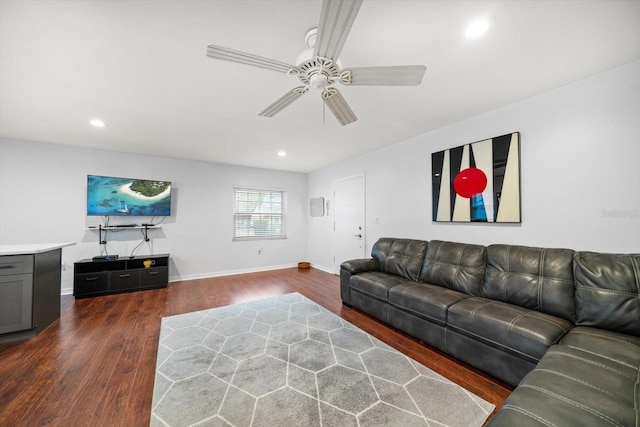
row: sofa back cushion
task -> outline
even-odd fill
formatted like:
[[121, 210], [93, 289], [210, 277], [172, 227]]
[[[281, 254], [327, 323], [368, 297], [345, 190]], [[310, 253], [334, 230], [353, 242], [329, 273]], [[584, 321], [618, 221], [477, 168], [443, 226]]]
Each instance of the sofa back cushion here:
[[487, 247], [487, 269], [485, 273], [482, 295], [487, 298], [497, 300], [557, 316], [573, 322], [576, 320], [575, 291], [573, 272], [573, 256], [575, 251], [568, 249], [552, 249], [499, 244]]
[[485, 265], [485, 246], [434, 240], [429, 242], [424, 263], [420, 275], [420, 280], [427, 283], [453, 289], [474, 296], [480, 296]]
[[423, 262], [427, 245], [426, 241], [406, 239], [386, 238], [380, 238], [374, 245], [372, 249], [372, 257], [378, 261], [380, 266], [380, 271], [413, 280], [418, 280], [418, 276]]
[[590, 326], [640, 336], [640, 254], [611, 254], [587, 252], [576, 252], [574, 259], [574, 272], [576, 284], [577, 325]]

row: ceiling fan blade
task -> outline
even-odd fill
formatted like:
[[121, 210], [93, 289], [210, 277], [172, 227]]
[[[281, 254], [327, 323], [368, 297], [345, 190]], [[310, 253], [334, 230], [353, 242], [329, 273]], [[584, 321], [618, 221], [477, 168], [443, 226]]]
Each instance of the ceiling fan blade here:
[[213, 45], [207, 45], [207, 56], [212, 58], [230, 61], [272, 70], [286, 73], [295, 66], [271, 59], [219, 46]]
[[319, 56], [325, 58], [336, 60], [339, 56], [363, 0], [323, 0], [320, 20], [317, 33], [314, 51], [314, 56]]
[[333, 87], [327, 87], [322, 93], [323, 100], [332, 112], [340, 124], [344, 126], [356, 121], [357, 118], [339, 91]]
[[372, 85], [395, 86], [416, 86], [420, 84], [426, 71], [426, 66], [422, 65], [414, 65], [412, 66], [392, 66], [370, 67], [351, 68], [343, 70], [340, 76], [340, 82], [347, 85]]
[[301, 86], [293, 89], [289, 91], [284, 95], [278, 99], [257, 115], [267, 117], [272, 117], [290, 104], [292, 103], [309, 90], [306, 86]]

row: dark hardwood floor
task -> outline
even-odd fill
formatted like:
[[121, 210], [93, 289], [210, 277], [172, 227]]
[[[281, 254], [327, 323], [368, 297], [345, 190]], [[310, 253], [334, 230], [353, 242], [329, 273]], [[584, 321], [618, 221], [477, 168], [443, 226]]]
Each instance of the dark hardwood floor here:
[[318, 270], [300, 270], [293, 268], [273, 271], [172, 283], [165, 289], [138, 292], [76, 300], [71, 296], [63, 296], [60, 319], [35, 338], [20, 343], [0, 345], [0, 426], [144, 426], [149, 424], [160, 323], [162, 317], [288, 293], [297, 292], [307, 297], [428, 367], [499, 407], [510, 393], [512, 388], [430, 348], [358, 311], [341, 305], [338, 277]]

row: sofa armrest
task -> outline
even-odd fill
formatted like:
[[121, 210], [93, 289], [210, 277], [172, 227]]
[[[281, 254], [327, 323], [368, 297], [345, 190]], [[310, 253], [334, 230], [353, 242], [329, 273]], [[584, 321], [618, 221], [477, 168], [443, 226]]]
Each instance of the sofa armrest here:
[[378, 271], [380, 267], [378, 261], [372, 258], [368, 259], [357, 259], [346, 261], [341, 264], [341, 270], [343, 269], [347, 271], [352, 274], [356, 274], [367, 271]]
[[350, 307], [350, 290], [349, 285], [351, 276], [360, 273], [368, 271], [379, 271], [380, 266], [378, 261], [372, 258], [370, 259], [356, 259], [343, 262], [340, 269], [340, 289], [342, 302]]

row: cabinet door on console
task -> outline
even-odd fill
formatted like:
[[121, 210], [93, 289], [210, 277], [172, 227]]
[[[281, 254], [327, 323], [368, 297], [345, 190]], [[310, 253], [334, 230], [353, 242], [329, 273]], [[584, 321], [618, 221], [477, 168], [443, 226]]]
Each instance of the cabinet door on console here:
[[157, 267], [153, 268], [144, 269], [140, 270], [140, 288], [146, 288], [160, 286], [165, 286], [168, 281], [168, 267]]
[[104, 293], [108, 291], [108, 273], [104, 272], [99, 272], [97, 273], [92, 273], [76, 274], [74, 277], [74, 296], [90, 295]]
[[109, 290], [112, 291], [128, 290], [132, 290], [139, 289], [140, 281], [140, 275], [138, 270], [121, 270], [110, 272]]

